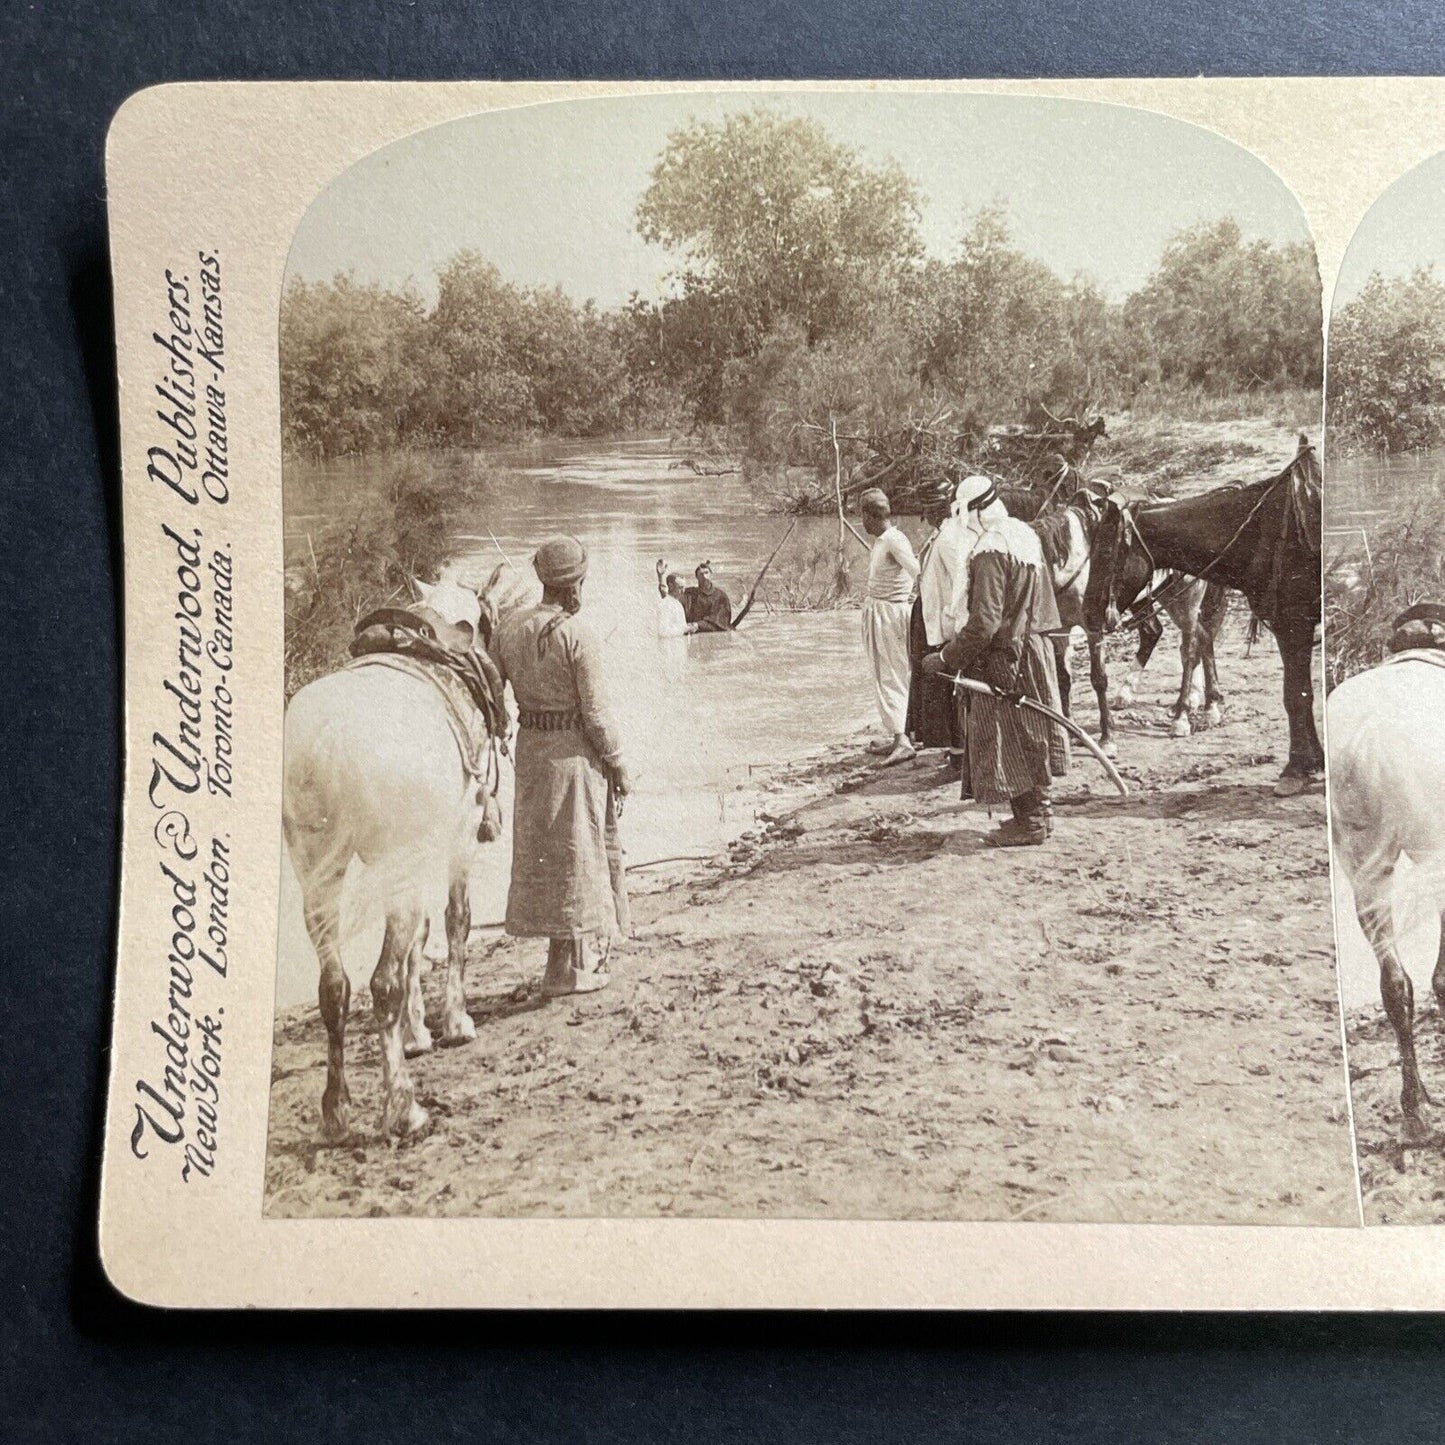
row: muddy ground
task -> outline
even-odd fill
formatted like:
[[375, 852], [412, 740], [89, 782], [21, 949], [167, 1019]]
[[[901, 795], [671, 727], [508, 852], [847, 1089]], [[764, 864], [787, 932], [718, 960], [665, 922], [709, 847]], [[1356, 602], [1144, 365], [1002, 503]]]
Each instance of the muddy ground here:
[[[1435, 1224], [1445, 1222], [1445, 1135], [1441, 1108], [1426, 1109], [1425, 1119], [1434, 1127], [1433, 1136], [1423, 1145], [1406, 1147], [1402, 1144], [1399, 1052], [1393, 1032], [1380, 1006], [1354, 1012], [1347, 1019], [1349, 1069], [1365, 1222], [1371, 1224]], [[1445, 1106], [1445, 1024], [1426, 989], [1417, 989], [1415, 1039], [1422, 1080], [1426, 1089]]]
[[[1237, 599], [1219, 649], [1227, 706], [1222, 725], [1185, 741], [1169, 738], [1164, 704], [1178, 686], [1175, 634], [1166, 637], [1135, 707], [1121, 717], [1120, 762], [1134, 795], [1119, 802], [1095, 762], [1080, 754], [1058, 793], [1058, 831], [1048, 848], [997, 852], [981, 846], [992, 821], [944, 777], [936, 754], [895, 770], [878, 770], [853, 738], [772, 780], [755, 834], [712, 863], [638, 875], [634, 938], [616, 955], [613, 985], [596, 995], [537, 1006], [542, 944], [475, 936], [467, 984], [477, 1041], [412, 1063], [432, 1131], [400, 1144], [378, 1138], [379, 1058], [359, 989], [348, 1058], [359, 1132], [343, 1147], [318, 1145], [325, 1040], [314, 1005], [283, 1011], [276, 1023], [265, 1206], [270, 1215], [705, 1215], [1353, 1224], [1359, 1219], [1337, 1008], [1322, 789], [1281, 800], [1271, 794], [1286, 748], [1278, 656], [1267, 634], [1245, 660], [1244, 607]], [[1081, 672], [1075, 694], [1079, 720], [1093, 726], [1093, 701]], [[432, 1016], [441, 978], [426, 980]]]

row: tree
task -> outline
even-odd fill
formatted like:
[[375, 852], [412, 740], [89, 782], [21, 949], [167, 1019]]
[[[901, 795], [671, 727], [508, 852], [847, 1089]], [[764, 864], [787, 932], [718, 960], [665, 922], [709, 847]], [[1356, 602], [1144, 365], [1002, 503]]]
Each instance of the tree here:
[[1047, 393], [1065, 321], [1069, 288], [1046, 266], [1014, 248], [1003, 212], [993, 207], [982, 209], [962, 238], [952, 261], [925, 263], [909, 286], [907, 307], [921, 383], [945, 394], [956, 406], [973, 415], [992, 417], [1017, 410], [1027, 397]]
[[437, 369], [433, 390], [437, 438], [457, 445], [475, 445], [487, 439], [526, 429], [537, 420], [530, 381], [516, 363], [526, 319], [524, 303], [516, 288], [503, 280], [496, 268], [474, 251], [465, 250], [454, 256], [438, 275], [438, 299], [427, 322]]
[[1327, 414], [1330, 430], [1350, 446], [1389, 452], [1431, 446], [1445, 435], [1445, 284], [1427, 267], [1407, 277], [1388, 279], [1375, 272], [1355, 299], [1340, 309], [1331, 319]]
[[1133, 338], [1164, 379], [1223, 391], [1269, 385], [1319, 386], [1322, 367], [1322, 305], [1320, 281], [1313, 247], [1306, 243], [1278, 246], [1263, 241], [1245, 242], [1236, 220], [1228, 218], [1182, 231], [1169, 241], [1150, 280], [1124, 304], [1124, 320]]
[[765, 339], [790, 322], [801, 327], [807, 346], [859, 327], [921, 249], [918, 236], [919, 198], [914, 185], [894, 163], [872, 166], [813, 121], [787, 118], [766, 107], [713, 123], [695, 122], [671, 135], [636, 210], [639, 234], [679, 255], [678, 300], [683, 322], [706, 318], [710, 342], [691, 378], [695, 401], [703, 400], [726, 362], [755, 355]]
[[413, 291], [393, 292], [376, 285], [357, 285], [347, 273], [323, 283], [292, 282], [283, 296], [280, 325], [280, 369], [284, 440], [287, 447], [323, 457], [388, 449], [402, 442], [427, 381], [423, 359], [425, 323], [422, 304]]

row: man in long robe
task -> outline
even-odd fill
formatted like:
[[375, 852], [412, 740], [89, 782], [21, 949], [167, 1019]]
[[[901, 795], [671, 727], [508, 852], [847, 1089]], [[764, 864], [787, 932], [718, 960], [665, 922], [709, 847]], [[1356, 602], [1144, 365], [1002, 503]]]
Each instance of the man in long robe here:
[[[1004, 695], [1023, 695], [1058, 711], [1060, 705], [1053, 653], [1046, 634], [1061, 627], [1051, 578], [1036, 532], [1026, 524], [1009, 516], [991, 479], [977, 476], [960, 484], [961, 515], [975, 540], [968, 557], [966, 594], [967, 617], [956, 637], [924, 664], [929, 671], [956, 673], [978, 679]], [[1009, 803], [1012, 814], [987, 840], [992, 847], [1036, 846], [1046, 842], [1054, 827], [1049, 792], [1053, 778], [1067, 773], [1068, 737], [1052, 720], [1011, 702], [971, 694], [967, 711], [968, 778], [964, 788], [985, 805]]]
[[935, 530], [920, 549], [918, 591], [910, 621], [910, 657], [912, 665], [908, 732], [920, 748], [946, 748], [951, 769], [961, 769], [964, 750], [964, 736], [961, 711], [955, 706], [952, 686], [937, 674], [922, 670], [923, 658], [938, 651], [956, 635], [957, 623], [953, 612], [957, 580], [962, 577], [973, 538], [954, 511], [956, 489], [951, 482], [942, 482], [923, 514]]
[[553, 537], [539, 546], [533, 565], [543, 585], [542, 603], [506, 616], [493, 639], [492, 656], [514, 692], [518, 711], [512, 871], [505, 926], [512, 936], [549, 938], [549, 948], [542, 990], [547, 997], [594, 991], [606, 985], [610, 945], [631, 930], [617, 816], [631, 785], [618, 733], [604, 696], [600, 641], [590, 624], [578, 616], [587, 564], [586, 549], [573, 537]]

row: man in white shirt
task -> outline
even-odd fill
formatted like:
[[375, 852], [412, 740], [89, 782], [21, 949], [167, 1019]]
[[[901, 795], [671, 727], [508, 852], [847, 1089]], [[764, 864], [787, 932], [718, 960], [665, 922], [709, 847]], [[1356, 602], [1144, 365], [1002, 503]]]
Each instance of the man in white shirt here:
[[880, 489], [871, 489], [863, 493], [859, 503], [865, 530], [874, 539], [870, 551], [867, 595], [863, 607], [864, 644], [874, 678], [875, 693], [885, 737], [870, 745], [870, 752], [884, 754], [884, 765], [893, 765], [915, 757], [906, 728], [911, 670], [908, 642], [909, 620], [919, 565], [908, 538], [892, 523], [888, 498]]
[[688, 622], [684, 603], [685, 587], [681, 574], [674, 572], [668, 573], [665, 559], [658, 559], [657, 568], [659, 599], [657, 614], [658, 637], [677, 637], [695, 633], [698, 628]]

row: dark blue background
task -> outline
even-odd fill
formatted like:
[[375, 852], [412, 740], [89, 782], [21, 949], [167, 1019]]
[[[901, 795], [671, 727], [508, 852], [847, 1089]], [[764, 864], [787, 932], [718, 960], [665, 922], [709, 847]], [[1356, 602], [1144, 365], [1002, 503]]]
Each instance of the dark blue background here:
[[516, 1439], [845, 1440], [1437, 1440], [1445, 1436], [1444, 1332], [1434, 1320], [875, 1317], [162, 1316], [119, 1301], [99, 1275], [94, 1249], [95, 1167], [111, 976], [117, 824], [119, 659], [117, 453], [101, 150], [108, 119], [132, 90], [173, 79], [938, 76], [1432, 73], [1445, 69], [1445, 27], [1434, 4], [1095, 2], [1079, 5], [927, 0], [655, 3], [651, 0], [575, 0], [558, 4], [271, 0], [254, 3], [5, 3], [0, 11], [0, 482], [6, 543], [0, 713], [6, 771], [0, 1012], [4, 1219], [0, 1223], [0, 1436], [21, 1439]]

